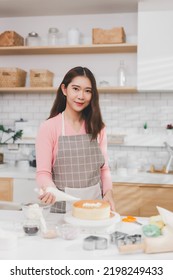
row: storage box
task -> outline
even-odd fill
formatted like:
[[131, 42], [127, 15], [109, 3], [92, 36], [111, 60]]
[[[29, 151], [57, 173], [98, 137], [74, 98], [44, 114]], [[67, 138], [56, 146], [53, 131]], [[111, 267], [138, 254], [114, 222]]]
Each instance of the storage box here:
[[92, 43], [95, 44], [109, 44], [124, 43], [125, 41], [125, 32], [123, 27], [116, 27], [118, 28], [113, 28], [109, 30], [105, 30], [98, 28], [96, 28], [92, 29]]
[[26, 71], [23, 70], [18, 68], [0, 68], [0, 87], [23, 87], [25, 86], [26, 78]]
[[17, 46], [23, 46], [24, 44], [24, 38], [14, 31], [6, 31], [0, 34], [0, 47], [4, 47]]
[[108, 141], [108, 142], [111, 146], [112, 143], [113, 145], [116, 144], [124, 144], [124, 140], [126, 136], [127, 135], [122, 134], [118, 134], [116, 135], [107, 135]]
[[33, 87], [52, 87], [53, 85], [53, 81], [54, 73], [51, 72], [47, 70], [41, 69], [31, 69], [30, 72], [30, 86]]

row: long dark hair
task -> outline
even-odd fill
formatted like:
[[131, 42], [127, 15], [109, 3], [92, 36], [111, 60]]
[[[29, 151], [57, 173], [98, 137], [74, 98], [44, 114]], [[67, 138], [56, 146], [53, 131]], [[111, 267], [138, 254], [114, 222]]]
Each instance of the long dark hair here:
[[66, 106], [66, 97], [63, 93], [61, 87], [62, 84], [64, 84], [66, 89], [67, 88], [69, 84], [75, 77], [80, 76], [84, 76], [88, 78], [90, 80], [92, 88], [92, 95], [90, 103], [82, 112], [82, 116], [85, 121], [85, 126], [86, 132], [92, 136], [92, 139], [96, 139], [102, 128], [105, 126], [102, 119], [99, 103], [99, 96], [94, 75], [93, 74], [88, 68], [79, 66], [74, 68], [73, 68], [67, 72], [67, 73], [64, 77], [57, 91], [56, 97], [53, 104], [52, 108], [50, 112], [50, 115], [48, 119], [54, 117], [65, 110]]

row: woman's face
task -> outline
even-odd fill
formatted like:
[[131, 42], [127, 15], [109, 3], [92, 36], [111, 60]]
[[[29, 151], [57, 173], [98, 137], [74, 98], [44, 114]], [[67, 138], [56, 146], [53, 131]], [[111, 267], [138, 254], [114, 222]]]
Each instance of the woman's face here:
[[63, 93], [66, 97], [66, 108], [69, 108], [77, 112], [80, 112], [84, 110], [90, 103], [92, 96], [92, 88], [90, 80], [87, 77], [83, 76], [76, 76], [69, 84], [66, 89], [64, 84], [62, 84], [61, 88], [63, 92]]

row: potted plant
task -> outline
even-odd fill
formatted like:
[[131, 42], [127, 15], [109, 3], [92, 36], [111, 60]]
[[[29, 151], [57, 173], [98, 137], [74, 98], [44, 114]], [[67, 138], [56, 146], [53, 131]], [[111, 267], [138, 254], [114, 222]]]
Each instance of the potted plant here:
[[143, 126], [144, 129], [146, 130], [148, 127], [148, 125], [146, 121]]
[[[23, 133], [23, 130], [21, 130], [15, 131], [10, 128], [6, 129], [5, 128], [3, 125], [0, 125], [0, 147], [4, 144], [8, 143], [11, 139], [14, 144], [16, 140], [21, 138]], [[3, 152], [0, 151], [0, 164], [4, 163], [3, 162], [3, 157], [4, 159]], [[4, 134], [9, 134], [9, 138], [8, 136], [4, 141], [3, 138]]]

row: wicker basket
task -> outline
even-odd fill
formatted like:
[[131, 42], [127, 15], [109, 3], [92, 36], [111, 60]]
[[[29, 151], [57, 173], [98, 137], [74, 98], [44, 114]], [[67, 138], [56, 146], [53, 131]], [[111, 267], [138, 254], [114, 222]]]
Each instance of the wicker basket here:
[[0, 34], [0, 47], [4, 47], [17, 46], [23, 46], [24, 44], [24, 38], [14, 31], [6, 31]]
[[23, 87], [25, 86], [26, 78], [26, 71], [23, 70], [18, 68], [0, 68], [0, 87], [6, 87], [4, 88], [15, 87]]
[[109, 44], [124, 43], [125, 41], [125, 35], [124, 28], [122, 27], [116, 27], [118, 28], [113, 28], [109, 30], [105, 30], [98, 28], [96, 28], [92, 29], [92, 43], [95, 44]]
[[53, 81], [54, 73], [51, 72], [47, 70], [41, 69], [31, 69], [30, 72], [30, 86], [33, 87], [52, 87], [53, 85]]

